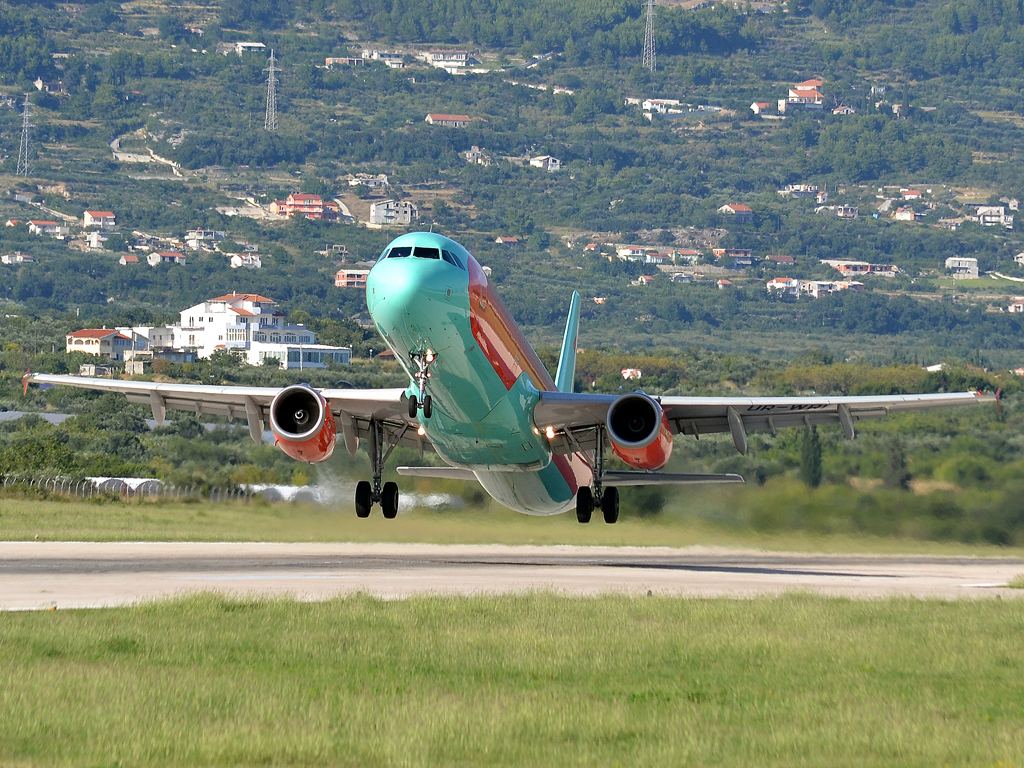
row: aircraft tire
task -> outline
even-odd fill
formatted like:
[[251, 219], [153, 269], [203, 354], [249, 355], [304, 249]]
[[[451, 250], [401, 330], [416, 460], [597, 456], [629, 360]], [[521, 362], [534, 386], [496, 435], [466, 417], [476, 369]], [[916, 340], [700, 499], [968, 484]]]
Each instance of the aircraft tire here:
[[386, 519], [393, 519], [397, 516], [399, 504], [399, 491], [397, 483], [393, 482], [388, 482], [383, 485], [381, 503], [383, 515]]
[[418, 409], [418, 401], [416, 395], [413, 395], [408, 398], [408, 414], [410, 419], [416, 418]]
[[591, 520], [593, 508], [593, 495], [589, 486], [579, 487], [576, 499], [576, 514], [578, 522], [582, 524], [589, 523]]
[[603, 490], [601, 506], [605, 522], [609, 524], [613, 524], [618, 521], [619, 511], [619, 496], [617, 488], [610, 487]]
[[357, 483], [355, 494], [355, 509], [358, 518], [367, 518], [370, 514], [372, 503], [371, 499], [372, 497], [371, 484], [367, 481], [361, 481]]
[[426, 419], [430, 419], [432, 414], [432, 398], [429, 394], [425, 396], [423, 402], [423, 414]]

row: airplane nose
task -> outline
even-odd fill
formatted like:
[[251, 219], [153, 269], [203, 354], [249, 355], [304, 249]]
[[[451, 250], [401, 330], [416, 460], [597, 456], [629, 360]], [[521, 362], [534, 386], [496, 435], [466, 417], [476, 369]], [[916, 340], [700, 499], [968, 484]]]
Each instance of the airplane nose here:
[[388, 258], [372, 267], [367, 279], [367, 303], [371, 317], [385, 336], [404, 335], [408, 333], [408, 321], [410, 312], [415, 313], [417, 307], [422, 307], [429, 300], [443, 300], [448, 289], [446, 277], [445, 263], [419, 258]]

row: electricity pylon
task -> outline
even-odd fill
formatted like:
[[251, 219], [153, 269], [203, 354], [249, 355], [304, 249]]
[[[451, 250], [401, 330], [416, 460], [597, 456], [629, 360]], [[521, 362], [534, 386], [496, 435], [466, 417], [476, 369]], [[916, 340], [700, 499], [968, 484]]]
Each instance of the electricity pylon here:
[[656, 46], [654, 34], [654, 27], [655, 5], [654, 0], [647, 0], [646, 17], [646, 27], [643, 53], [642, 66], [652, 72], [656, 72]]
[[277, 120], [276, 89], [278, 81], [276, 74], [276, 60], [273, 48], [269, 61], [270, 65], [267, 71], [269, 72], [265, 124], [265, 130], [270, 131], [276, 131], [278, 125]]

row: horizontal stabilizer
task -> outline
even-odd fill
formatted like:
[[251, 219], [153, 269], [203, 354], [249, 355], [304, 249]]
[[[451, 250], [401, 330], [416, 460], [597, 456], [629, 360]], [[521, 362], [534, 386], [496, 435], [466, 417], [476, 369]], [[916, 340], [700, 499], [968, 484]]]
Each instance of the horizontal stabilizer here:
[[744, 478], [737, 474], [699, 474], [656, 472], [622, 471], [605, 471], [603, 478], [604, 484], [611, 486], [637, 486], [660, 485], [693, 484], [714, 484], [745, 483]]
[[440, 479], [457, 480], [476, 480], [474, 473], [468, 469], [457, 467], [431, 467], [427, 466], [417, 467], [400, 467], [396, 470], [399, 475], [417, 477], [427, 477]]

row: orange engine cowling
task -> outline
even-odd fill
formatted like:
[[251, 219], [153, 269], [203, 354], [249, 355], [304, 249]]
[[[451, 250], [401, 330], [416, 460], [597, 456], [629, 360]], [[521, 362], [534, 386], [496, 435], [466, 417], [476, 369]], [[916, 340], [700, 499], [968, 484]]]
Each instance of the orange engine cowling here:
[[286, 454], [294, 459], [309, 463], [322, 462], [332, 455], [336, 441], [336, 423], [326, 401], [318, 392], [307, 385], [298, 385], [285, 388], [275, 396], [270, 407], [270, 427], [277, 439], [277, 443]]
[[615, 400], [609, 408], [606, 420], [607, 431], [614, 453], [626, 463], [635, 468], [645, 470], [657, 470], [664, 466], [671, 455], [673, 444], [668, 422], [659, 403], [645, 394], [638, 392], [624, 395]]

